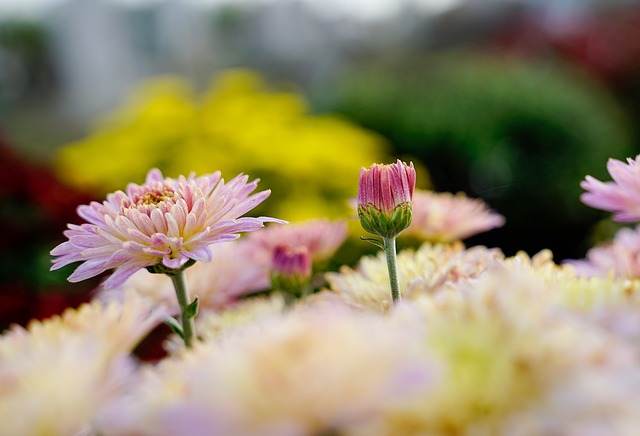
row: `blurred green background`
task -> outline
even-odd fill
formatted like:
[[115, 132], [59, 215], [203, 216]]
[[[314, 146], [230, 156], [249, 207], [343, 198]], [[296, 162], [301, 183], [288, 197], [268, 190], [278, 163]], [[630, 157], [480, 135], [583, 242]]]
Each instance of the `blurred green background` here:
[[419, 186], [481, 198], [506, 218], [506, 226], [465, 241], [503, 249], [507, 255], [550, 248], [558, 260], [582, 257], [595, 238], [607, 238], [614, 228], [603, 219], [608, 215], [580, 204], [580, 182], [587, 174], [606, 179], [606, 159], [634, 157], [640, 150], [640, 5], [639, 1], [445, 0], [377, 0], [353, 2], [311, 0], [227, 1], [41, 0], [29, 2], [0, 1], [0, 195], [0, 223], [10, 236], [0, 264], [0, 327], [52, 313], [84, 299], [95, 282], [70, 286], [63, 280], [68, 272], [48, 273], [48, 251], [61, 241], [66, 222], [77, 222], [74, 207], [132, 182], [142, 182], [147, 169], [158, 166], [169, 175], [220, 170], [228, 180], [240, 171], [261, 179], [261, 187], [273, 189], [272, 197], [257, 212], [295, 221], [320, 216], [349, 217], [349, 199], [356, 194], [359, 168], [378, 161], [413, 160], [419, 168]]

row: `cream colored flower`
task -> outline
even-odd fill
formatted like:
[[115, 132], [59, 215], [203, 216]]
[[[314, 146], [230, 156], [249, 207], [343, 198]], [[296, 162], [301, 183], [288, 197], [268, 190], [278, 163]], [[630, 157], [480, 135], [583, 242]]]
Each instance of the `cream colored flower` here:
[[[380, 434], [420, 435], [425, 434], [581, 434], [572, 431], [602, 428], [609, 423], [621, 433], [640, 424], [640, 417], [631, 413], [629, 402], [635, 403], [639, 400], [638, 355], [628, 343], [591, 323], [579, 312], [564, 307], [556, 296], [562, 294], [562, 287], [558, 280], [553, 287], [536, 270], [521, 264], [513, 264], [508, 267], [500, 266], [490, 269], [464, 291], [439, 293], [432, 296], [423, 296], [415, 302], [424, 315], [427, 323], [426, 344], [436, 357], [441, 359], [444, 369], [438, 385], [431, 394], [413, 403], [405, 403], [384, 420], [387, 426]], [[625, 389], [625, 378], [633, 388]]]
[[[460, 242], [449, 245], [424, 243], [418, 250], [404, 250], [399, 253], [397, 259], [399, 282], [403, 297], [409, 299], [414, 299], [426, 293], [433, 293], [450, 288], [456, 282], [473, 278], [483, 273], [489, 265], [499, 262], [503, 257], [501, 251], [478, 246], [467, 249]], [[342, 267], [338, 273], [327, 273], [326, 276], [330, 289], [339, 294], [347, 301], [357, 306], [386, 311], [391, 305], [391, 297], [388, 291], [389, 282], [384, 253], [380, 252], [377, 256], [368, 256], [361, 259], [356, 268]]]
[[392, 408], [404, 400], [425, 394], [433, 384], [438, 371], [424, 350], [420, 328], [411, 328], [412, 323], [420, 323], [408, 317], [382, 317], [376, 314], [356, 312], [341, 305], [336, 307], [313, 308], [303, 307], [244, 326], [217, 340], [206, 342], [161, 364], [158, 368], [149, 369], [130, 397], [114, 402], [104, 417], [100, 431], [105, 435], [203, 435], [207, 434], [304, 435], [335, 431], [347, 434], [368, 434], [386, 409]]
[[[243, 328], [250, 324], [263, 324], [272, 322], [273, 318], [285, 313], [285, 302], [282, 293], [274, 293], [268, 296], [255, 297], [241, 300], [218, 311], [206, 311], [198, 316], [195, 321], [199, 337], [205, 342], [216, 341], [233, 334], [236, 329]], [[170, 353], [175, 354], [184, 350], [184, 342], [176, 335], [172, 335], [165, 343], [165, 349]]]
[[577, 270], [573, 264], [557, 264], [553, 262], [553, 254], [548, 250], [544, 250], [530, 258], [525, 252], [520, 252], [515, 256], [504, 259], [503, 266], [508, 269], [525, 269], [534, 273], [537, 278], [544, 281], [547, 298], [553, 298], [556, 304], [585, 313], [607, 311], [614, 309], [634, 307], [640, 308], [640, 280], [618, 278], [613, 274], [592, 277], [584, 276]]
[[126, 299], [126, 304], [93, 302], [82, 306], [76, 310], [69, 309], [61, 316], [40, 322], [34, 321], [26, 329], [15, 327], [0, 338], [0, 433], [8, 435], [72, 435], [88, 432], [98, 411], [108, 399], [114, 396], [131, 373], [132, 363], [128, 358], [128, 354], [138, 341], [156, 325], [163, 314], [151, 312], [141, 299], [133, 297]]

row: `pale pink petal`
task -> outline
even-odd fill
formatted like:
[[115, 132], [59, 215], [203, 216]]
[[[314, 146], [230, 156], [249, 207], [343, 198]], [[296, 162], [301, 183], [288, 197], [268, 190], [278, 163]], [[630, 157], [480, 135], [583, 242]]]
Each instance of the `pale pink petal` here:
[[461, 193], [454, 195], [450, 193], [437, 193], [429, 191], [416, 190], [413, 196], [413, 203], [412, 222], [401, 236], [412, 236], [422, 240], [434, 242], [451, 242], [464, 239], [479, 233], [503, 226], [506, 221], [503, 216], [490, 210], [482, 200], [469, 198]]
[[614, 182], [602, 182], [590, 176], [586, 176], [585, 180], [581, 183], [581, 187], [587, 191], [581, 195], [581, 200], [589, 206], [615, 213], [612, 219], [622, 222], [640, 221], [640, 164], [640, 154], [634, 159], [627, 159], [627, 164], [615, 159], [610, 159], [606, 165]]
[[104, 259], [96, 259], [83, 262], [71, 275], [68, 279], [71, 282], [78, 282], [96, 276], [109, 269], [109, 265], [105, 261]]

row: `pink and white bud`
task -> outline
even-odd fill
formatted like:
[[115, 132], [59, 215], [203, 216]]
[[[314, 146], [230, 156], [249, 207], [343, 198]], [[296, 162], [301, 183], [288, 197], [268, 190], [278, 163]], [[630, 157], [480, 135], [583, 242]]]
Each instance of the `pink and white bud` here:
[[412, 162], [408, 165], [398, 159], [395, 164], [373, 164], [367, 169], [361, 168], [359, 180], [358, 199], [358, 214], [363, 228], [370, 233], [386, 238], [392, 238], [408, 227], [411, 222], [413, 193], [415, 189], [416, 173]]

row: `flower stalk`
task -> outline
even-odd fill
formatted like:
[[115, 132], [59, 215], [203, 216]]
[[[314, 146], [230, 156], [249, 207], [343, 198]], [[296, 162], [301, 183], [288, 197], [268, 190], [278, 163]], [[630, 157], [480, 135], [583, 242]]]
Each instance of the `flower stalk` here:
[[392, 300], [394, 304], [401, 301], [401, 297], [399, 285], [396, 252], [396, 240], [395, 236], [390, 238], [383, 238], [385, 255], [386, 255], [387, 266], [389, 274], [390, 288], [391, 288]]
[[198, 305], [198, 301], [197, 297], [191, 302], [184, 275], [184, 270], [180, 270], [174, 274], [168, 274], [171, 279], [176, 292], [176, 294], [181, 314], [181, 319], [182, 337], [187, 348], [191, 348], [196, 340], [196, 332], [194, 319], [197, 313]]
[[413, 194], [415, 189], [416, 175], [413, 164], [407, 164], [399, 160], [394, 164], [384, 165], [374, 164], [368, 169], [362, 168], [360, 172], [358, 195], [358, 214], [361, 225], [368, 232], [382, 238], [382, 243], [375, 239], [363, 238], [381, 248], [385, 252], [388, 269], [393, 304], [401, 300], [399, 285], [396, 255], [396, 236], [412, 224]]

